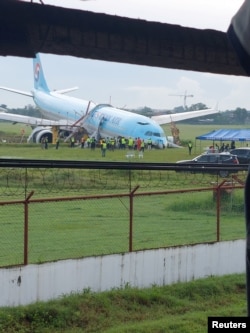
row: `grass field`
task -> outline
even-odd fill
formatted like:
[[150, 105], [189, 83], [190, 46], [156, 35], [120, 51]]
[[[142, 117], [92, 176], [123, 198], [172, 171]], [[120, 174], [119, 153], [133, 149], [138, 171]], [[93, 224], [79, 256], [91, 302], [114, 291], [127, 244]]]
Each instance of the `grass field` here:
[[[100, 149], [96, 149], [94, 152], [87, 149], [81, 149], [77, 147], [73, 149], [69, 149], [69, 144], [61, 144], [60, 148], [57, 152], [54, 145], [49, 145], [49, 150], [42, 150], [40, 145], [36, 144], [14, 143], [10, 144], [1, 142], [6, 138], [11, 137], [20, 136], [20, 132], [24, 126], [18, 124], [14, 125], [7, 123], [0, 123], [0, 157], [10, 157], [50, 159], [91, 160], [102, 160]], [[192, 153], [192, 158], [203, 152], [206, 147], [210, 146], [213, 142], [195, 140], [196, 137], [216, 129], [223, 128], [227, 128], [230, 126], [220, 125], [190, 125], [176, 123], [180, 131], [180, 138], [185, 142], [192, 141], [194, 145]], [[145, 162], [175, 162], [178, 160], [190, 158], [187, 147], [184, 147], [179, 149], [170, 149], [146, 151], [143, 160]], [[104, 160], [119, 161], [127, 160], [125, 156], [126, 152], [118, 150], [114, 152], [108, 152]], [[166, 134], [171, 135], [169, 124], [163, 127]], [[25, 134], [29, 134], [31, 130], [28, 126], [25, 130]], [[245, 126], [238, 125], [229, 128], [241, 128]], [[241, 145], [236, 143], [237, 147]]]
[[[74, 258], [115, 253], [129, 252], [129, 198], [118, 198], [110, 199], [86, 200], [76, 200], [60, 202], [29, 203], [29, 251], [28, 255], [29, 263], [38, 263], [61, 259]], [[140, 250], [217, 241], [216, 207], [211, 195], [205, 192], [181, 195], [163, 195], [136, 197], [134, 201], [133, 220], [133, 231], [132, 238], [133, 250]], [[5, 205], [0, 207], [1, 214], [0, 235], [0, 266], [19, 264], [23, 262], [23, 227], [24, 223], [23, 204], [10, 206]], [[241, 239], [245, 237], [244, 209], [242, 202], [242, 192], [238, 192], [234, 200], [234, 208], [227, 203], [221, 208], [220, 227], [220, 240], [226, 240]]]

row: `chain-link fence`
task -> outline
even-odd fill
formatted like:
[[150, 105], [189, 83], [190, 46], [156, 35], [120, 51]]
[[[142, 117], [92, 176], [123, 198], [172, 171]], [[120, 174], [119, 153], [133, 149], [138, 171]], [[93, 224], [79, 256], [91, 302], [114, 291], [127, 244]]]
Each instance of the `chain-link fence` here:
[[110, 168], [101, 164], [99, 169], [61, 168], [45, 168], [23, 167], [0, 168], [0, 211], [1, 215], [0, 230], [0, 267], [6, 266], [51, 261], [63, 259], [102, 255], [181, 245], [245, 238], [244, 209], [244, 184], [247, 172], [241, 170], [235, 175], [226, 179], [217, 178], [217, 175], [203, 174], [178, 173], [174, 170], [164, 169], [160, 164], [160, 170], [145, 170], [145, 166], [138, 170]]

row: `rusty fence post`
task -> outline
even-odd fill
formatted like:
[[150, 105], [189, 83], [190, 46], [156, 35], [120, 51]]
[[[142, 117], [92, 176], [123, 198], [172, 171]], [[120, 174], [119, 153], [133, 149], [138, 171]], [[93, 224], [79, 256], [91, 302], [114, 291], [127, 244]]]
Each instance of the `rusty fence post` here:
[[139, 187], [139, 185], [135, 187], [133, 191], [130, 191], [129, 195], [130, 205], [129, 211], [130, 215], [129, 232], [129, 252], [132, 252], [133, 250], [133, 217], [134, 213], [133, 208], [134, 207], [133, 202], [134, 194]]
[[225, 179], [223, 182], [219, 184], [216, 188], [216, 201], [217, 209], [216, 207], [217, 215], [217, 232], [216, 241], [219, 242], [220, 240], [220, 219], [221, 203], [221, 188], [224, 184], [226, 181]]
[[24, 265], [27, 265], [28, 263], [28, 224], [29, 226], [28, 211], [29, 199], [31, 198], [34, 193], [34, 191], [32, 191], [26, 198], [24, 202]]

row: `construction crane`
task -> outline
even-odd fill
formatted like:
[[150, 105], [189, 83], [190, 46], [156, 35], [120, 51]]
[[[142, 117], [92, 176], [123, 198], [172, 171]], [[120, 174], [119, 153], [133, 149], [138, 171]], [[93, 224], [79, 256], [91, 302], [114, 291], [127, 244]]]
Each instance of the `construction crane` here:
[[187, 109], [186, 100], [188, 97], [194, 97], [194, 95], [188, 95], [187, 92], [186, 90], [184, 94], [172, 94], [169, 96], [179, 96], [184, 98], [184, 104], [183, 102], [184, 108], [185, 109]]

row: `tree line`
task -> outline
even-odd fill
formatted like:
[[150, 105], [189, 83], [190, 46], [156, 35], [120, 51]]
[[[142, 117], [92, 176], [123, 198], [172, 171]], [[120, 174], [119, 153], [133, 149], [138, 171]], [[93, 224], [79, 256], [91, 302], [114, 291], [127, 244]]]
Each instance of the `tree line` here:
[[[209, 118], [205, 116], [197, 118], [189, 119], [181, 121], [181, 123], [195, 124], [208, 123], [212, 123], [218, 125], [242, 125], [250, 123], [250, 112], [244, 108], [237, 107], [236, 109], [232, 110], [227, 110], [213, 115], [209, 115]], [[167, 114], [184, 112], [191, 111], [195, 111], [203, 109], [209, 109], [206, 105], [202, 103], [197, 103], [185, 108], [182, 106], [176, 107], [172, 110], [155, 110], [151, 108], [145, 106], [144, 108], [138, 109], [133, 111], [144, 115], [150, 117], [154, 115]]]

